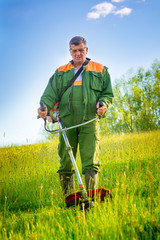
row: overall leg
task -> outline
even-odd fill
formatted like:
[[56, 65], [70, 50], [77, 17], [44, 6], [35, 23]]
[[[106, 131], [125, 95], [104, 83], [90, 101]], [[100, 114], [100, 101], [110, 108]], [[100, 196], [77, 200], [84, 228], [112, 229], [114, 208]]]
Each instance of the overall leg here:
[[[59, 173], [61, 185], [64, 196], [66, 196], [74, 192], [75, 192], [74, 175], [74, 171], [72, 163], [69, 155], [67, 149], [65, 142], [63, 138], [62, 134], [59, 135], [59, 140], [58, 153], [60, 157], [60, 167], [58, 171]], [[77, 147], [77, 136], [76, 129], [72, 129], [68, 131], [67, 131], [66, 135], [67, 135], [68, 140], [72, 149], [73, 154], [76, 159]]]
[[[58, 171], [59, 173], [63, 173], [70, 174], [74, 173], [74, 171], [72, 163], [69, 155], [67, 149], [65, 142], [63, 138], [62, 134], [59, 134], [59, 140], [58, 153], [60, 157], [60, 167]], [[78, 142], [77, 133], [76, 129], [72, 129], [68, 131], [67, 131], [66, 135], [70, 144], [74, 156], [76, 159], [77, 148]]]
[[100, 163], [98, 156], [99, 154], [99, 136], [98, 125], [98, 121], [82, 126], [79, 135], [79, 146], [82, 164], [82, 173], [85, 174], [85, 178], [86, 186], [87, 189], [92, 189], [96, 188], [98, 178], [98, 174], [97, 173], [99, 169]]

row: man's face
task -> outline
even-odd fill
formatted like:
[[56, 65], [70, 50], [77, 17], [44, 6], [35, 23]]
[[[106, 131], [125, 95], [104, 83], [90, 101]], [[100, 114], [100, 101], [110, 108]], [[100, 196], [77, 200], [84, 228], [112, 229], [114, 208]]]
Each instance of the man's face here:
[[82, 43], [78, 45], [74, 45], [72, 44], [70, 49], [70, 53], [71, 55], [75, 66], [81, 66], [84, 62], [86, 60], [86, 56], [88, 51], [88, 48], [83, 44], [85, 43]]

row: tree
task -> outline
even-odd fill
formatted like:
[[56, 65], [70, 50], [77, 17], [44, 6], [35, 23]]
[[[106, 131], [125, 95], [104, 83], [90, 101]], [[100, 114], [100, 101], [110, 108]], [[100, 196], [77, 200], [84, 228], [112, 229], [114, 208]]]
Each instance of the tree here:
[[157, 60], [155, 60], [150, 69], [146, 72], [143, 68], [139, 68], [136, 73], [130, 71], [124, 76], [120, 79], [116, 81], [113, 88], [114, 94], [114, 102], [111, 108], [108, 109], [107, 114], [107, 118], [103, 121], [101, 121], [100, 125], [101, 133], [105, 134], [107, 130], [107, 134], [114, 133], [118, 133], [123, 132], [123, 133], [139, 131], [145, 131], [152, 130], [160, 128], [160, 62]]

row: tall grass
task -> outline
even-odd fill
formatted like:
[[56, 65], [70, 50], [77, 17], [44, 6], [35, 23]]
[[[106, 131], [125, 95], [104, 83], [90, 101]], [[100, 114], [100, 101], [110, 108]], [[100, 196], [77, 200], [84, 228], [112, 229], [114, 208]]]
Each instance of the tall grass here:
[[[95, 207], [85, 213], [78, 208], [69, 210], [65, 206], [63, 197], [57, 172], [59, 165], [57, 151], [57, 140], [35, 145], [5, 148], [0, 148], [0, 239], [100, 239], [160, 239], [160, 187], [159, 183], [160, 173], [160, 131], [151, 132], [118, 136], [101, 137], [101, 150], [100, 159], [102, 164], [101, 171], [99, 175], [99, 188], [103, 187], [111, 190], [113, 197], [112, 201], [106, 202], [103, 204], [95, 203]], [[77, 161], [80, 170], [81, 166], [79, 155]]]

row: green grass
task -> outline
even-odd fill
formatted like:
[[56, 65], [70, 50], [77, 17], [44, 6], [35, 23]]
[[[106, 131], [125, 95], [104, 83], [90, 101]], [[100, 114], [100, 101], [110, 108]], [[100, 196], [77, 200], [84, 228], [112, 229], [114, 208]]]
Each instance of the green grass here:
[[[94, 208], [85, 213], [78, 208], [70, 210], [66, 208], [63, 197], [57, 172], [59, 165], [57, 151], [57, 140], [46, 143], [16, 147], [0, 148], [0, 239], [77, 239], [160, 239], [160, 186], [159, 182], [160, 174], [160, 131], [143, 133], [105, 137], [101, 137], [101, 150], [100, 159], [102, 163], [101, 171], [99, 175], [99, 188], [103, 187], [111, 190], [113, 197], [112, 201], [101, 204], [96, 203]], [[80, 170], [81, 166], [79, 155], [77, 161]], [[77, 191], [78, 185], [76, 180]]]

